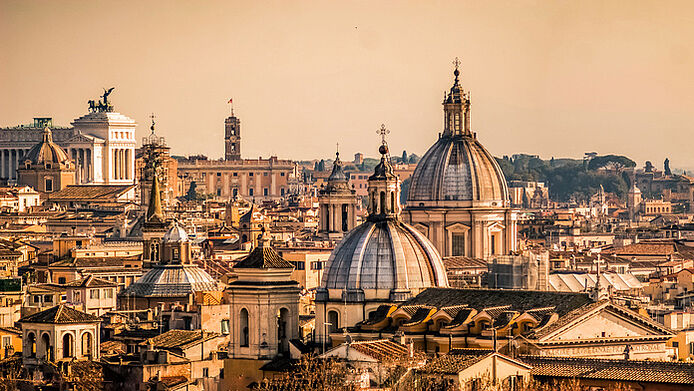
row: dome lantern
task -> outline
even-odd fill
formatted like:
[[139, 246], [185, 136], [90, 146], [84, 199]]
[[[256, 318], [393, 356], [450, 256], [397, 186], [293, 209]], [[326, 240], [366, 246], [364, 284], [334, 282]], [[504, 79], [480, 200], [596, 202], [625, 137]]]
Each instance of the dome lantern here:
[[382, 143], [378, 150], [381, 155], [381, 161], [375, 166], [373, 175], [368, 178], [368, 194], [369, 198], [368, 211], [368, 219], [371, 221], [377, 221], [389, 219], [398, 219], [401, 211], [400, 200], [400, 179], [394, 172], [390, 159], [388, 146], [384, 136], [390, 132], [383, 123], [378, 132], [382, 137]]

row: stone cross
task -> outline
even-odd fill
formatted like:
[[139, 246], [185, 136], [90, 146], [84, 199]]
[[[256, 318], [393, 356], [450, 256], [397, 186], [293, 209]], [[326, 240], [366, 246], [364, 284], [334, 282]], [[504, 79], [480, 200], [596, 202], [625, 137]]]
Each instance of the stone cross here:
[[390, 131], [386, 128], [384, 124], [383, 123], [378, 131], [377, 129], [377, 134], [381, 135], [382, 140], [382, 144], [386, 145], [386, 135], [390, 133]]

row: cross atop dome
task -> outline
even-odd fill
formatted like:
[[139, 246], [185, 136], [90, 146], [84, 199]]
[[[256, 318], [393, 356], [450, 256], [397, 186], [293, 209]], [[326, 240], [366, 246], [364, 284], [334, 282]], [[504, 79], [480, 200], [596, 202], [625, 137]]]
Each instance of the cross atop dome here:
[[455, 57], [453, 64], [455, 68], [454, 72], [455, 80], [456, 85], [458, 82], [458, 77], [460, 73], [459, 68], [461, 62], [458, 57]]
[[382, 140], [382, 145], [387, 145], [386, 138], [387, 135], [390, 134], [390, 130], [387, 129], [385, 125], [386, 124], [382, 124], [378, 131], [376, 132], [381, 136]]

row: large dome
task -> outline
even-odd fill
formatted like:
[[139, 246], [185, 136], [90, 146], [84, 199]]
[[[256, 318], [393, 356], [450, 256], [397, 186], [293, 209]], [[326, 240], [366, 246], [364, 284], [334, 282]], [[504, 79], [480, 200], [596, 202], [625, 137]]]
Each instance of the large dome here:
[[417, 206], [417, 202], [428, 201], [475, 201], [495, 206], [507, 206], [509, 201], [509, 193], [504, 174], [495, 159], [481, 144], [474, 135], [458, 134], [443, 135], [426, 153], [417, 166], [413, 174], [407, 200], [408, 206]]
[[448, 286], [445, 270], [441, 257], [429, 240], [414, 228], [396, 219], [368, 221], [355, 228], [344, 238], [330, 256], [321, 284], [321, 288], [334, 289], [361, 290], [369, 289], [389, 290], [394, 293], [440, 286]]

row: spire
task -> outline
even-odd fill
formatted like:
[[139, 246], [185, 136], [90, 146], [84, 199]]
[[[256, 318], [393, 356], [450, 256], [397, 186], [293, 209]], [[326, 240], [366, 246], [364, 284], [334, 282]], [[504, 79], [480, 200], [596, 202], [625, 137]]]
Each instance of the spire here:
[[155, 167], [152, 184], [151, 191], [150, 200], [147, 211], [146, 216], [146, 221], [149, 222], [151, 221], [162, 222], [164, 221], [161, 203], [161, 199], [160, 195], [158, 175], [156, 173], [156, 167]]

